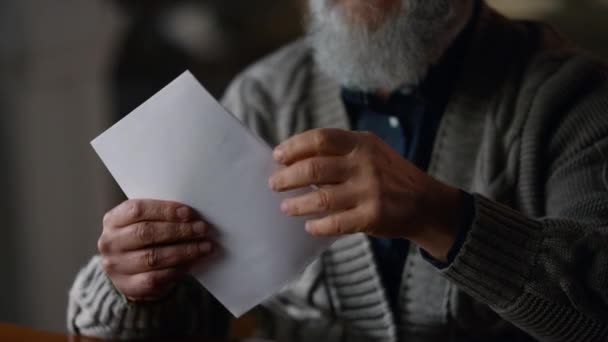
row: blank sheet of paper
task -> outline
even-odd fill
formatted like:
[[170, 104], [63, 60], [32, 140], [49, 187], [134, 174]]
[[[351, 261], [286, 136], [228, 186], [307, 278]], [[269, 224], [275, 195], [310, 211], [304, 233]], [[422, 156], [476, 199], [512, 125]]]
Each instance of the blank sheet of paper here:
[[300, 274], [306, 266], [335, 240], [311, 237], [304, 230], [305, 218], [290, 218], [280, 212], [280, 202], [286, 196], [295, 194], [276, 194], [267, 187], [267, 180], [278, 166], [273, 161], [270, 147], [248, 130], [209, 95], [190, 73], [186, 72], [137, 109], [93, 141], [92, 145], [128, 198], [160, 199], [181, 202], [192, 207], [214, 226], [214, 238], [220, 247], [213, 257], [198, 265], [193, 273], [206, 289], [211, 293], [237, 317], [271, 296]]

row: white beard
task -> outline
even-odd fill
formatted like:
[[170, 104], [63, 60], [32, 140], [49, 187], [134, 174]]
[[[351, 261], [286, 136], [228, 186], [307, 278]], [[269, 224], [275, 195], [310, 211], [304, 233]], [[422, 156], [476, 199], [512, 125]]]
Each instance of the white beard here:
[[432, 64], [436, 63], [453, 39], [468, 20], [468, 16], [462, 25], [455, 24], [458, 10], [466, 0], [402, 0], [401, 13], [391, 15], [382, 21], [379, 27], [372, 29], [363, 24], [354, 22], [345, 16], [341, 9], [332, 4], [334, 0], [309, 0], [311, 13], [308, 28], [308, 36], [312, 45], [316, 61], [322, 70], [341, 85], [351, 89], [364, 91], [393, 90], [403, 87], [415, 86], [423, 80]]

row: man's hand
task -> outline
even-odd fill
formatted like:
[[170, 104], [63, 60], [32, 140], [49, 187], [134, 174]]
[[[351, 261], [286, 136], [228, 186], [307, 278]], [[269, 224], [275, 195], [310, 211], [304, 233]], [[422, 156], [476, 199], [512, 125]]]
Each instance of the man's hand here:
[[281, 211], [293, 216], [322, 215], [320, 219], [307, 221], [306, 230], [313, 235], [326, 236], [360, 233], [389, 238], [403, 238], [413, 241], [440, 260], [445, 260], [457, 234], [460, 197], [459, 190], [448, 186], [432, 178], [403, 158], [374, 134], [333, 129], [317, 129], [295, 136], [279, 145], [274, 152], [275, 160], [287, 167], [276, 172], [269, 180], [270, 189], [281, 192], [316, 185], [318, 190], [283, 201]]
[[128, 200], [105, 214], [103, 232], [98, 241], [98, 248], [102, 256], [104, 270], [108, 275], [116, 288], [132, 301], [161, 299], [174, 287], [178, 280], [186, 274], [196, 261], [210, 253], [212, 248], [211, 242], [205, 239], [209, 228], [191, 208], [177, 203], [149, 200]]

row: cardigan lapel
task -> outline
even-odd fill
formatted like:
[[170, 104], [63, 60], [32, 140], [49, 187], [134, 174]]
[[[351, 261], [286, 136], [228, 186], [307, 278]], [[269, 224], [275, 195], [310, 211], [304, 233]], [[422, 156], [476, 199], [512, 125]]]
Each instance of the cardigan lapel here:
[[[512, 47], [513, 42], [526, 40], [513, 38], [518, 29], [483, 3], [481, 10], [465, 55], [462, 67], [438, 130], [428, 171], [430, 175], [455, 187], [493, 197], [485, 183], [488, 179], [482, 175], [499, 171], [485, 170], [487, 163], [485, 159], [497, 153], [499, 146], [491, 146], [496, 150], [484, 154], [484, 141], [500, 141], [487, 138], [496, 134], [495, 111], [499, 107], [500, 96], [516, 90], [500, 89], [496, 85], [517, 83], [505, 81], [508, 75], [519, 75], [510, 67], [521, 63], [514, 63], [510, 51], [522, 49]], [[401, 328], [404, 335], [423, 329], [430, 323], [445, 327], [449, 324], [451, 312], [457, 304], [450, 301], [459, 290], [445, 278], [436, 269], [423, 259], [418, 250], [414, 250], [408, 258], [402, 286], [401, 310], [402, 314]], [[507, 133], [506, 140], [516, 139]]]

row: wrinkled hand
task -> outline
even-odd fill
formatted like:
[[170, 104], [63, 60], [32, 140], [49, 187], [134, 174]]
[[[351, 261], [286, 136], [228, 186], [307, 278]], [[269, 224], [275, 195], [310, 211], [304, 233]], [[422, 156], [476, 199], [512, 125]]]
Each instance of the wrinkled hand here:
[[211, 252], [213, 244], [207, 239], [208, 225], [199, 219], [191, 208], [178, 203], [149, 200], [128, 200], [105, 214], [103, 232], [98, 241], [98, 248], [101, 254], [103, 268], [110, 278], [116, 288], [131, 300], [155, 300], [164, 297], [198, 260]]
[[275, 148], [274, 159], [286, 167], [276, 172], [269, 180], [270, 189], [280, 192], [317, 185], [319, 189], [297, 197], [286, 199], [281, 206], [282, 211], [291, 216], [321, 215], [320, 219], [307, 221], [306, 228], [309, 233], [320, 236], [329, 236], [359, 233], [388, 238], [404, 238], [415, 242], [440, 259], [444, 259], [455, 240], [460, 192], [438, 181], [421, 171], [373, 134], [364, 132], [356, 132], [334, 129], [317, 129], [292, 137]]

